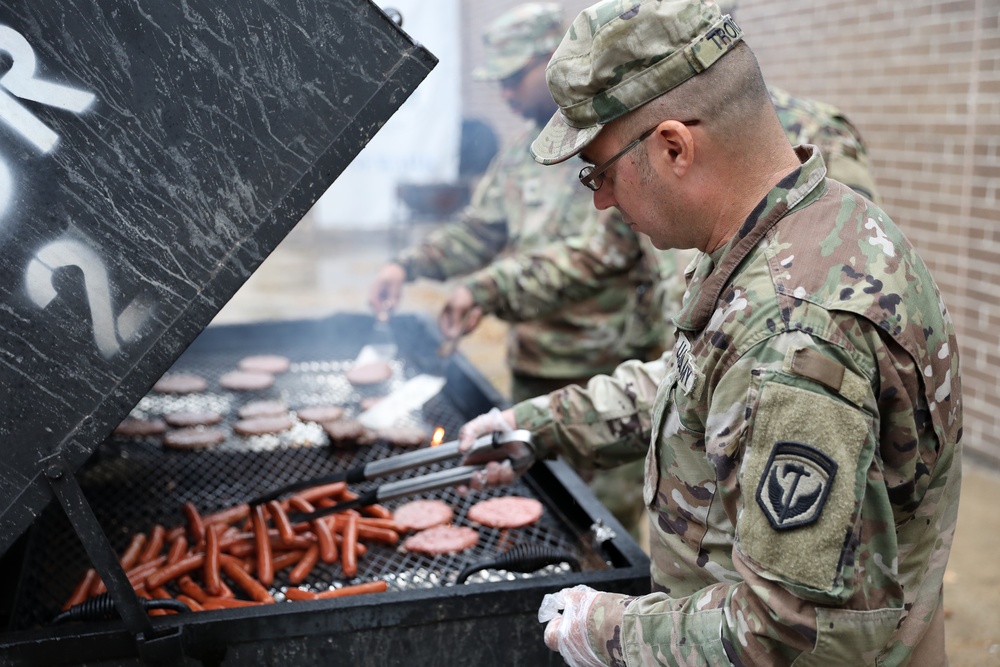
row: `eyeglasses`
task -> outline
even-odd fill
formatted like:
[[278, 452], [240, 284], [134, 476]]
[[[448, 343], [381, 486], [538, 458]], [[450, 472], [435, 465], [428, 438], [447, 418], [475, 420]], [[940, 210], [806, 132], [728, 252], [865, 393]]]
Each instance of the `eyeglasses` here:
[[[608, 160], [598, 166], [589, 165], [582, 168], [579, 174], [579, 178], [582, 184], [593, 191], [597, 191], [602, 187], [605, 173], [613, 164], [637, 146], [654, 132], [660, 124], [659, 122], [657, 125], [645, 131]], [[681, 123], [687, 126], [691, 126], [699, 124], [700, 120], [681, 121]]]

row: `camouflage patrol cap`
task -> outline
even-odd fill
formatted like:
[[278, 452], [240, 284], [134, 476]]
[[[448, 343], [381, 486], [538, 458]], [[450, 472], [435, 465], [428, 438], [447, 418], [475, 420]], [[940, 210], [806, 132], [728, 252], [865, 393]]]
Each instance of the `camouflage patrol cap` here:
[[548, 56], [554, 51], [563, 35], [562, 14], [561, 5], [556, 3], [526, 3], [518, 6], [503, 14], [492, 22], [483, 36], [487, 54], [485, 65], [473, 71], [473, 77], [479, 80], [501, 80], [514, 74], [530, 63], [533, 57], [540, 55]]
[[533, 158], [543, 164], [554, 164], [572, 157], [596, 137], [605, 124], [641, 106], [708, 68], [743, 39], [742, 31], [729, 16], [722, 15], [716, 5], [700, 0], [603, 0], [580, 13], [555, 51], [546, 72], [549, 89], [559, 108], [531, 146]]

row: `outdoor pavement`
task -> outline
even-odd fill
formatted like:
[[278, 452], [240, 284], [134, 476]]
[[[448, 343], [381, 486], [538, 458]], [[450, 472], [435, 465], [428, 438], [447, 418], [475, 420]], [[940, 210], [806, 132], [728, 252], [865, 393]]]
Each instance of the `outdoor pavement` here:
[[[307, 219], [294, 229], [216, 317], [212, 324], [270, 320], [310, 319], [342, 312], [367, 312], [367, 288], [379, 267], [403, 244], [425, 232], [426, 226], [414, 229], [399, 226], [389, 231], [356, 233], [317, 231]], [[975, 667], [1000, 664], [1000, 515], [1000, 472], [969, 464], [965, 468], [958, 529], [945, 580], [946, 629], [950, 662], [953, 667]], [[464, 355], [494, 387], [505, 394], [510, 390], [504, 358], [506, 326], [493, 318], [486, 318], [478, 329], [460, 342], [458, 352]], [[406, 286], [400, 312], [422, 312], [436, 315], [448, 293], [447, 285], [422, 281]]]

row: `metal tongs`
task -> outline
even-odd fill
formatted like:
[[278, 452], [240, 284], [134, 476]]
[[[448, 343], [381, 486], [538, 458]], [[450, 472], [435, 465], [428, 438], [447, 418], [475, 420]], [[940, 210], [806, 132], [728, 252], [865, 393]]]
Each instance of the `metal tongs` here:
[[[505, 432], [497, 431], [477, 438], [467, 452], [460, 452], [457, 440], [391, 457], [375, 460], [347, 471], [297, 482], [275, 489], [248, 502], [251, 506], [262, 504], [293, 492], [321, 485], [339, 482], [356, 483], [439, 462], [460, 456], [482, 463], [509, 458], [502, 449], [504, 445], [515, 442], [525, 444], [529, 450], [527, 454], [509, 459], [514, 470], [523, 471], [535, 461], [530, 431], [521, 429]], [[382, 484], [353, 499], [309, 513], [290, 516], [293, 521], [306, 521], [354, 508], [433, 490], [470, 483], [475, 473], [485, 470], [482, 465], [462, 465], [408, 479]]]

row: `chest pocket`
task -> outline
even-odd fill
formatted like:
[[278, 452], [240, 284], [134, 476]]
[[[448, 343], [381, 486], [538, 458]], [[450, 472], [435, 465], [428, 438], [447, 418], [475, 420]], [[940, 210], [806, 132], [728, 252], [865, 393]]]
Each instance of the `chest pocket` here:
[[675, 348], [675, 357], [680, 360], [659, 388], [653, 415], [653, 434], [646, 460], [646, 472], [644, 488], [644, 500], [648, 509], [656, 513], [657, 528], [664, 533], [675, 535], [694, 550], [700, 549], [709, 527], [709, 513], [717, 491], [715, 471], [705, 454], [705, 433], [686, 427], [681, 415], [688, 413], [698, 401], [701, 386], [690, 379], [693, 368], [686, 362], [686, 342], [682, 337]]

